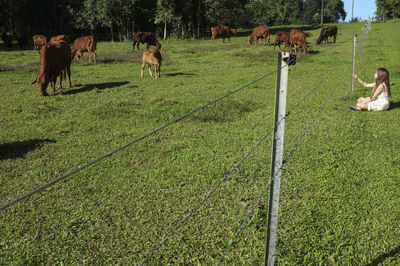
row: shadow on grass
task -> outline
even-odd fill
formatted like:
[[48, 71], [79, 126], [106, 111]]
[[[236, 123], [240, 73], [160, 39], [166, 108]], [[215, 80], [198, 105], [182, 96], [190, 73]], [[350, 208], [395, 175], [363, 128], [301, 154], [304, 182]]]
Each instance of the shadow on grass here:
[[165, 76], [169, 76], [173, 77], [178, 76], [194, 76], [197, 74], [191, 73], [185, 73], [181, 72], [177, 72], [175, 73], [171, 73], [165, 74]]
[[109, 89], [122, 86], [129, 83], [128, 81], [125, 81], [121, 82], [110, 82], [95, 84], [88, 84], [78, 89], [74, 90], [70, 90], [63, 92], [61, 92], [61, 95], [70, 95], [79, 93], [86, 92], [96, 89], [102, 90], [107, 89]]
[[389, 110], [396, 109], [396, 108], [400, 108], [400, 102], [392, 102], [391, 101]]
[[53, 143], [57, 142], [55, 140], [45, 139], [34, 139], [30, 140], [18, 141], [0, 144], [0, 160], [21, 158], [22, 157], [27, 153], [41, 147], [42, 146], [46, 143]]
[[374, 266], [378, 265], [382, 263], [388, 258], [395, 256], [398, 254], [400, 254], [400, 245], [389, 252], [382, 254], [373, 260], [368, 264], [365, 265], [368, 266]]

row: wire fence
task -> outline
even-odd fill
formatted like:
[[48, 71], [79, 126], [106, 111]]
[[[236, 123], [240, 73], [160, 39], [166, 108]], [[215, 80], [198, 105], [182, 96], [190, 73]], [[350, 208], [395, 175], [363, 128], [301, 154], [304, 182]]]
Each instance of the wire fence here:
[[[293, 105], [282, 119], [265, 133], [234, 165], [228, 173], [222, 176], [220, 180], [208, 190], [208, 191], [194, 207], [189, 209], [170, 231], [166, 234], [152, 250], [146, 254], [140, 264], [141, 265], [147, 264], [151, 260], [155, 253], [165, 246], [168, 240], [193, 217], [196, 213], [234, 173], [238, 171], [243, 162], [247, 160], [277, 127], [280, 122], [287, 118], [326, 80], [335, 73], [338, 69], [348, 58], [351, 53], [351, 50], [332, 68], [317, 82]], [[170, 126], [179, 122], [195, 113], [200, 111], [211, 105], [224, 99], [277, 72], [279, 68], [264, 75], [259, 77], [240, 87], [195, 109], [137, 138], [94, 160], [51, 181], [0, 206], [0, 211], [4, 210], [9, 207], [44, 190], [97, 163], [160, 131]], [[286, 165], [304, 139], [307, 134], [320, 116], [323, 110], [342, 81], [347, 72], [345, 70], [322, 104], [319, 106], [312, 119], [307, 125], [296, 142], [285, 157], [280, 168], [281, 169]], [[245, 229], [247, 225], [254, 215], [255, 211], [264, 199], [269, 188], [269, 183], [257, 198], [256, 202], [250, 209], [240, 223], [239, 227], [234, 233], [223, 253], [214, 265], [220, 265], [231, 249], [234, 248], [234, 244]], [[317, 53], [317, 55], [325, 52], [334, 48], [334, 46]], [[364, 26], [366, 31], [370, 29], [370, 20], [368, 26]], [[312, 54], [302, 58], [302, 60], [312, 57]], [[363, 39], [361, 50], [364, 44], [366, 36]]]

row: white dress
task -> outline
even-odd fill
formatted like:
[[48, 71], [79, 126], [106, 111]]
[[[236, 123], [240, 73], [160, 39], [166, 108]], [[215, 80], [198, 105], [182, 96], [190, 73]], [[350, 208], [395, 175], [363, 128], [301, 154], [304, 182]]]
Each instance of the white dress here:
[[382, 92], [374, 101], [368, 103], [368, 111], [380, 111], [387, 110], [389, 107], [390, 103], [388, 95], [386, 92]]

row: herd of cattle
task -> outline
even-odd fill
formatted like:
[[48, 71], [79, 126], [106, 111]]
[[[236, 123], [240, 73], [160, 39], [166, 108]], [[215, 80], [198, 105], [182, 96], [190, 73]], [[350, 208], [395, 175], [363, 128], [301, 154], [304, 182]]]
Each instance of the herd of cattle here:
[[[52, 36], [49, 42], [45, 35], [35, 35], [33, 38], [34, 50], [40, 51], [40, 72], [31, 84], [38, 83], [40, 95], [47, 95], [46, 89], [50, 82], [51, 92], [55, 92], [56, 82], [58, 76], [60, 79], [60, 89], [62, 86], [62, 79], [68, 76], [69, 84], [71, 88], [71, 81], [70, 77], [71, 73], [70, 68], [71, 62], [75, 59], [78, 61], [84, 61], [83, 53], [88, 51], [89, 57], [89, 62], [96, 63], [96, 38], [92, 35], [77, 38], [74, 42], [72, 47], [68, 46], [68, 41], [65, 35]], [[152, 76], [151, 66], [154, 68], [156, 78], [160, 78], [160, 70], [162, 59], [161, 53], [162, 49], [154, 33], [150, 32], [135, 31], [133, 38], [133, 52], [136, 46], [139, 51], [139, 44], [147, 43], [147, 50], [143, 52], [141, 63], [141, 76], [143, 76], [145, 65], [148, 64], [149, 73]], [[281, 44], [285, 43], [285, 51], [288, 47], [292, 52], [293, 48], [297, 54], [297, 49], [306, 53], [308, 48], [311, 48], [311, 44], [306, 40], [313, 34], [303, 32], [297, 29], [291, 29], [290, 32], [282, 31], [277, 31], [275, 36], [274, 49], [277, 45], [281, 50]], [[267, 26], [259, 26], [254, 28], [248, 41], [251, 46], [255, 41], [257, 45], [260, 38], [263, 38], [263, 45], [270, 44], [271, 29]], [[211, 27], [211, 38], [213, 44], [217, 37], [223, 38], [224, 43], [226, 38], [230, 41], [230, 37], [237, 34], [237, 30], [225, 25]], [[336, 25], [321, 29], [321, 33], [316, 42], [318, 44], [324, 41], [327, 42], [329, 37], [333, 37], [335, 43], [338, 34]], [[152, 49], [149, 49], [151, 45], [156, 47]], [[2, 39], [6, 45], [6, 40]]]

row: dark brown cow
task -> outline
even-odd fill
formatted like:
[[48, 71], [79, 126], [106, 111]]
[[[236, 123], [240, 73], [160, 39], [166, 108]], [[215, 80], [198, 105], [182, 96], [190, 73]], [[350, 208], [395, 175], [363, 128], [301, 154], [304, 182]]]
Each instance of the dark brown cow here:
[[69, 83], [69, 87], [71, 87], [70, 71], [71, 57], [71, 52], [70, 48], [66, 42], [62, 41], [48, 43], [41, 48], [40, 55], [40, 72], [37, 77], [33, 80], [32, 84], [37, 82], [39, 85], [39, 91], [43, 96], [47, 95], [46, 89], [49, 83], [51, 87], [51, 92], [55, 92], [55, 88], [56, 84], [57, 76], [60, 76], [60, 88], [62, 88], [62, 77], [68, 75]]
[[323, 41], [328, 42], [328, 38], [331, 37], [335, 38], [334, 39], [334, 43], [336, 43], [336, 39], [338, 34], [337, 33], [337, 26], [332, 26], [322, 29], [320, 35], [316, 42], [318, 44], [319, 44]]
[[267, 26], [260, 26], [254, 28], [250, 37], [249, 40], [250, 45], [252, 45], [253, 41], [257, 41], [256, 42], [257, 45], [258, 43], [259, 38], [263, 38], [263, 45], [265, 46], [268, 41], [268, 45], [270, 41], [270, 28]]
[[87, 36], [85, 36], [78, 38], [74, 41], [74, 44], [71, 50], [71, 59], [73, 59], [77, 57], [79, 61], [84, 61], [83, 51], [84, 52], [88, 52], [89, 56], [89, 62], [92, 62], [92, 56], [94, 60], [94, 63], [96, 63], [97, 56], [96, 53], [96, 46], [97, 44], [95, 36], [91, 35]]
[[284, 43], [285, 43], [285, 49], [290, 46], [290, 36], [289, 32], [282, 31], [278, 31], [277, 33], [276, 31], [276, 38], [274, 44], [274, 52], [277, 44], [279, 47], [280, 50], [281, 48], [281, 44]]
[[213, 44], [217, 36], [218, 37], [222, 37], [223, 39], [223, 43], [225, 42], [225, 38], [228, 38], [229, 42], [232, 35], [236, 35], [237, 33], [236, 29], [231, 28], [228, 26], [218, 25], [220, 26], [215, 26], [211, 27], [212, 38], [212, 42]]
[[298, 46], [300, 51], [301, 49], [302, 47], [305, 54], [307, 52], [307, 48], [312, 47], [307, 44], [306, 39], [307, 37], [311, 37], [313, 35], [310, 33], [304, 33], [297, 29], [292, 29], [290, 32], [290, 50], [291, 52], [294, 45], [295, 53], [297, 53], [297, 49], [296, 49]]
[[39, 50], [39, 52], [42, 47], [47, 44], [47, 40], [46, 36], [38, 34], [39, 35], [35, 35], [32, 37], [34, 46], [34, 50]]
[[161, 49], [161, 45], [158, 41], [153, 32], [148, 32], [136, 31], [133, 36], [133, 52], [136, 44], [137, 49], [140, 50], [139, 48], [139, 44], [142, 43], [142, 44], [146, 43], [147, 45], [147, 49], [149, 49], [150, 45], [154, 46], [160, 49]]

